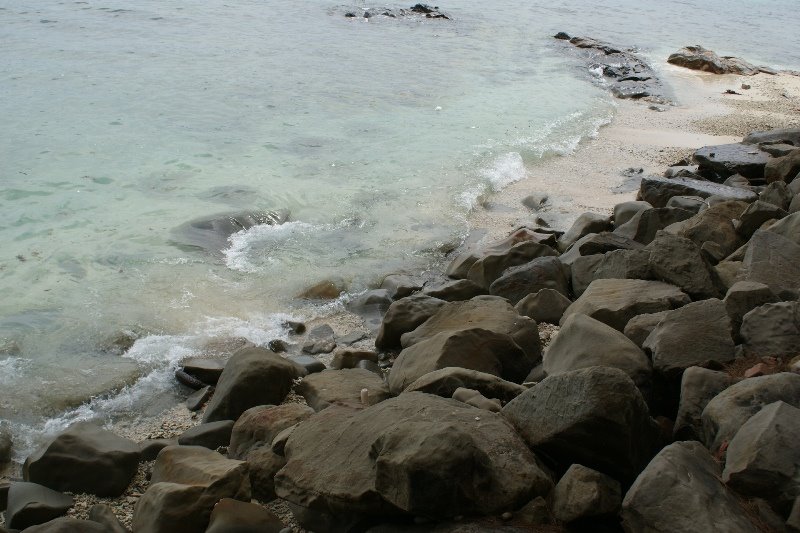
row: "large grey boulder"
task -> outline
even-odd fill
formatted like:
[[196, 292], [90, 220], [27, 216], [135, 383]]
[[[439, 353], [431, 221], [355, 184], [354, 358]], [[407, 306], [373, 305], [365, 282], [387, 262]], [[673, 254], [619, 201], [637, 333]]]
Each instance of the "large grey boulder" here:
[[91, 422], [81, 422], [72, 425], [27, 458], [23, 467], [24, 480], [40, 484], [55, 490], [79, 493], [88, 493], [100, 496], [117, 496], [123, 493], [136, 473], [140, 456], [139, 445], [131, 440], [123, 438]]
[[529, 295], [518, 302], [515, 306], [520, 315], [526, 316], [534, 320], [538, 323], [548, 323], [558, 325], [564, 312], [573, 303], [562, 293], [553, 289], [546, 288]]
[[641, 347], [650, 334], [669, 311], [661, 311], [661, 312], [638, 315], [630, 319], [623, 330], [624, 335], [630, 339], [636, 346]]
[[665, 228], [666, 232], [688, 238], [700, 247], [710, 242], [718, 245], [723, 256], [727, 256], [732, 253], [742, 244], [743, 240], [736, 230], [733, 220], [738, 218], [747, 207], [745, 202], [729, 200], [717, 203], [686, 220]]
[[578, 216], [578, 217], [570, 228], [558, 241], [558, 250], [562, 252], [566, 251], [570, 246], [583, 237], [591, 233], [600, 233], [612, 229], [611, 221], [609, 216], [591, 212], [586, 212]]
[[627, 222], [638, 212], [654, 207], [653, 205], [646, 201], [640, 200], [638, 201], [631, 201], [619, 203], [614, 206], [613, 217], [613, 222], [616, 227], [620, 226]]
[[363, 410], [334, 406], [319, 412], [298, 426], [290, 436], [285, 448], [287, 464], [275, 477], [276, 493], [300, 510], [301, 526], [309, 511], [317, 515], [330, 517], [327, 530], [342, 530], [329, 524], [357, 523], [360, 517], [385, 518], [402, 513], [440, 519], [466, 514], [489, 514], [521, 506], [535, 496], [547, 494], [553, 486], [550, 476], [539, 466], [535, 457], [509, 424], [501, 417], [456, 401], [413, 391]]
[[797, 445], [800, 441], [800, 409], [780, 401], [764, 407], [745, 422], [731, 441], [727, 449], [725, 466], [722, 477], [724, 482], [739, 493], [749, 497], [761, 497], [768, 501], [784, 515], [788, 514], [794, 501], [800, 494], [800, 449]]
[[219, 421], [201, 424], [188, 429], [178, 437], [178, 444], [188, 446], [202, 446], [214, 450], [220, 447], [227, 447], [230, 441], [231, 435], [234, 425], [234, 421], [230, 420]]
[[541, 257], [519, 266], [508, 269], [490, 285], [489, 290], [490, 294], [508, 299], [514, 305], [530, 294], [535, 293], [543, 289], [553, 289], [566, 296], [569, 292], [569, 269], [556, 257]]
[[791, 182], [800, 171], [800, 148], [799, 148], [782, 157], [774, 158], [767, 162], [764, 171], [765, 182], [770, 183], [780, 181], [787, 182]]
[[702, 413], [709, 401], [721, 392], [737, 381], [725, 372], [717, 371], [695, 366], [685, 369], [681, 380], [679, 405], [673, 428], [673, 432], [675, 440], [703, 440]]
[[228, 238], [239, 231], [245, 230], [257, 225], [281, 225], [290, 217], [288, 211], [278, 210], [279, 211], [228, 213], [194, 220], [180, 226], [173, 232], [176, 240], [182, 245], [203, 249], [210, 252], [219, 252], [229, 246]]
[[510, 336], [531, 360], [537, 361], [542, 357], [537, 324], [529, 318], [520, 316], [511, 304], [504, 299], [494, 296], [480, 296], [464, 302], [450, 302], [443, 306], [425, 322], [414, 330], [401, 336], [401, 343], [404, 348], [412, 346], [418, 342], [442, 332], [474, 328], [480, 328]]
[[34, 525], [44, 523], [63, 515], [74, 505], [74, 499], [70, 496], [35, 483], [23, 482], [13, 482], [9, 488], [5, 522], [8, 527], [21, 530]]
[[206, 530], [214, 505], [223, 498], [232, 498], [248, 502], [251, 497], [247, 463], [226, 458], [215, 452], [202, 447], [190, 446], [169, 446], [160, 452], [154, 464], [149, 487], [135, 505], [133, 520], [133, 530], [157, 533], [193, 533]]
[[591, 367], [549, 376], [507, 404], [502, 412], [532, 449], [540, 451], [564, 466], [574, 463], [579, 463], [609, 475], [624, 482], [633, 479], [653, 455], [659, 431], [655, 423], [650, 417], [646, 403], [633, 382], [621, 369], [602, 367]]
[[225, 361], [221, 359], [213, 358], [207, 358], [193, 357], [183, 361], [182, 365], [183, 371], [192, 376], [209, 385], [215, 385], [218, 381], [221, 374], [224, 369]]
[[753, 281], [766, 284], [774, 293], [780, 297], [794, 298], [800, 290], [800, 246], [791, 240], [771, 230], [757, 230], [750, 241], [742, 264], [741, 279], [745, 281]]
[[642, 350], [621, 332], [601, 322], [582, 314], [573, 314], [563, 323], [559, 333], [546, 349], [543, 359], [543, 368], [548, 376], [588, 367], [600, 366], [617, 368], [624, 371], [642, 391], [649, 391], [652, 369], [650, 361]]
[[438, 298], [426, 295], [414, 295], [392, 302], [383, 318], [375, 343], [376, 348], [383, 350], [400, 347], [400, 339], [402, 334], [412, 331], [436, 313], [446, 302]]
[[379, 288], [386, 290], [391, 298], [395, 300], [406, 297], [422, 289], [425, 281], [420, 277], [403, 274], [388, 274], [383, 280]]
[[755, 533], [759, 531], [750, 521], [746, 512], [736, 497], [720, 480], [721, 469], [708, 451], [700, 443], [688, 441], [674, 443], [664, 448], [644, 469], [623, 498], [621, 515], [624, 529], [628, 533], [659, 532], [706, 533], [712, 531], [734, 531], [744, 533]]
[[581, 296], [592, 282], [599, 279], [649, 279], [650, 275], [649, 260], [649, 252], [645, 250], [627, 250], [619, 249], [599, 255], [580, 257], [571, 265], [571, 277], [573, 293], [576, 297]]
[[766, 186], [763, 191], [759, 194], [759, 200], [778, 207], [785, 210], [788, 210], [794, 195], [785, 181], [775, 181]]
[[467, 279], [459, 279], [426, 285], [422, 294], [445, 301], [461, 301], [468, 300], [477, 296], [487, 294], [487, 289], [486, 289]]
[[733, 332], [736, 339], [739, 339], [739, 332], [743, 318], [750, 311], [767, 303], [774, 303], [779, 300], [770, 289], [765, 284], [757, 282], [739, 281], [729, 288], [723, 300], [725, 304], [727, 312], [731, 319]]
[[585, 518], [616, 514], [620, 507], [622, 499], [620, 483], [614, 479], [602, 473], [578, 464], [573, 464], [562, 477], [556, 485], [553, 492], [553, 514], [559, 520], [566, 523]]
[[578, 313], [585, 314], [618, 330], [622, 331], [630, 319], [637, 315], [674, 309], [690, 303], [690, 298], [677, 287], [663, 282], [631, 279], [597, 279], [591, 283], [585, 292], [566, 310], [562, 319], [562, 324], [570, 315]]
[[671, 225], [689, 219], [695, 214], [690, 211], [678, 208], [663, 207], [644, 210], [636, 214], [627, 222], [614, 230], [614, 234], [636, 241], [643, 244], [648, 244], [654, 239], [657, 232]]
[[749, 205], [740, 216], [738, 224], [735, 225], [737, 231], [742, 238], [746, 240], [750, 239], [755, 231], [759, 229], [766, 221], [782, 219], [787, 216], [788, 212], [781, 208], [770, 203], [759, 200]]
[[403, 392], [422, 392], [447, 398], [451, 398], [458, 388], [464, 388], [478, 391], [487, 398], [494, 399], [499, 399], [502, 403], [506, 403], [525, 391], [527, 387], [505, 380], [494, 375], [459, 367], [446, 367], [426, 374], [411, 383]]
[[265, 445], [270, 447], [274, 438], [282, 431], [310, 417], [315, 412], [311, 407], [296, 403], [288, 403], [283, 405], [276, 406], [268, 405], [254, 407], [244, 412], [239, 418], [234, 425], [228, 450], [228, 456], [233, 459], [245, 460], [248, 452], [253, 448]]
[[487, 253], [472, 264], [466, 278], [486, 289], [509, 268], [527, 263], [538, 257], [554, 256], [559, 255], [552, 247], [533, 241], [525, 241], [511, 247], [509, 250], [492, 252]]
[[698, 299], [714, 297], [719, 295], [708, 267], [700, 252], [700, 248], [692, 241], [684, 237], [663, 234], [657, 237], [645, 248], [649, 253], [649, 278], [669, 283], [678, 287], [693, 298]]
[[779, 400], [796, 407], [800, 407], [800, 375], [792, 373], [781, 373], [746, 379], [727, 388], [709, 401], [702, 413], [702, 419], [705, 444], [713, 453], [732, 439], [743, 424], [753, 415], [765, 406]]
[[721, 366], [732, 361], [735, 356], [735, 347], [731, 334], [731, 322], [723, 302], [717, 299], [709, 299], [688, 304], [678, 309], [669, 311], [654, 329], [643, 344], [643, 348], [651, 354], [654, 370], [673, 382], [679, 381], [685, 369], [694, 366]]
[[737, 143], [723, 145], [707, 146], [698, 149], [692, 157], [699, 166], [699, 171], [704, 177], [708, 173], [726, 178], [734, 174], [742, 175], [752, 182], [763, 182], [765, 165], [770, 158], [769, 154], [750, 144]]
[[376, 331], [380, 327], [382, 318], [385, 314], [390, 306], [393, 302], [393, 298], [388, 289], [376, 289], [369, 290], [346, 303], [345, 308], [363, 319], [366, 326], [372, 331]]
[[601, 254], [615, 250], [622, 249], [640, 249], [644, 247], [641, 243], [625, 237], [609, 232], [592, 233], [583, 237], [570, 246], [568, 250], [559, 256], [560, 261], [566, 265], [572, 265], [578, 257]]
[[697, 70], [719, 74], [755, 75], [760, 72], [759, 68], [741, 59], [728, 56], [719, 56], [714, 52], [699, 45], [692, 45], [683, 48], [669, 56], [667, 61], [672, 64], [693, 70]]
[[467, 278], [469, 270], [476, 261], [484, 255], [490, 253], [507, 252], [515, 245], [524, 242], [534, 242], [544, 244], [551, 246], [555, 246], [555, 236], [551, 234], [543, 234], [525, 227], [523, 227], [514, 231], [506, 238], [496, 241], [481, 248], [473, 248], [465, 251], [453, 259], [446, 270], [446, 275], [451, 278], [456, 279], [463, 279]]
[[389, 392], [382, 378], [371, 371], [361, 368], [329, 370], [310, 375], [302, 379], [295, 389], [296, 393], [304, 397], [307, 404], [317, 412], [334, 404], [346, 404], [353, 407], [367, 407], [362, 400], [362, 390], [367, 389], [367, 405], [372, 405], [388, 398]]
[[734, 200], [754, 201], [758, 198], [757, 194], [749, 190], [686, 177], [666, 178], [650, 176], [642, 179], [639, 192], [639, 198], [650, 203], [654, 207], [667, 207], [670, 199], [679, 196], [690, 196], [699, 197], [704, 199], [713, 196]]
[[744, 315], [740, 332], [745, 353], [760, 356], [792, 356], [797, 354], [800, 346], [800, 302], [778, 302], [765, 304], [750, 311]]
[[280, 404], [287, 395], [297, 374], [297, 369], [292, 363], [271, 351], [263, 348], [254, 347], [242, 349], [233, 354], [227, 363], [217, 385], [215, 392], [206, 409], [203, 421], [208, 422], [223, 420], [236, 420], [245, 410], [257, 405]]
[[744, 143], [752, 144], [756, 144], [767, 143], [765, 144], [781, 143], [790, 144], [796, 146], [800, 146], [800, 128], [786, 128], [782, 129], [776, 129], [750, 132], [743, 140]]

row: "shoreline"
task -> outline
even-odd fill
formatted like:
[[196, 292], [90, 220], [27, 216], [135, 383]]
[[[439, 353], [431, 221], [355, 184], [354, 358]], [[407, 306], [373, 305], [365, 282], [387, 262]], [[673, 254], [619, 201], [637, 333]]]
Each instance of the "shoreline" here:
[[[597, 137], [583, 141], [570, 155], [551, 157], [528, 169], [528, 177], [494, 193], [468, 215], [469, 233], [465, 243], [480, 245], [506, 237], [510, 231], [535, 219], [538, 214], [523, 206], [522, 200], [531, 193], [547, 194], [551, 202], [537, 213], [558, 229], [567, 229], [579, 214], [588, 211], [609, 214], [615, 204], [634, 199], [638, 186], [625, 183], [639, 175], [657, 174], [703, 145], [736, 142], [747, 132], [760, 129], [767, 120], [773, 129], [800, 123], [790, 110], [800, 106], [800, 78], [789, 74], [745, 76], [705, 74], [666, 65], [658, 65], [664, 80], [673, 88], [677, 104], [662, 112], [651, 110], [645, 103], [619, 99], [611, 124], [601, 127]], [[171, 438], [200, 422], [202, 411], [193, 414], [182, 403], [151, 419], [114, 423], [111, 429], [119, 434], [138, 440], [145, 438]], [[338, 335], [368, 330], [357, 315], [344, 310], [309, 319], [306, 323], [309, 328], [328, 323]], [[123, 522], [127, 524], [142, 483], [134, 483], [122, 497], [112, 500]], [[80, 496], [70, 516], [85, 518], [90, 503], [99, 498]], [[374, 336], [353, 344], [354, 348], [371, 348]], [[333, 353], [316, 357], [328, 366]], [[643, 170], [630, 177], [622, 173], [630, 168]], [[722, 95], [726, 89], [737, 90], [741, 95]], [[783, 102], [778, 95], [789, 92], [792, 96]], [[739, 90], [744, 81], [752, 86], [749, 90]], [[462, 251], [465, 246], [449, 255], [448, 260]], [[548, 341], [553, 328], [545, 328]], [[294, 531], [305, 531], [290, 523]], [[299, 401], [293, 394], [287, 401]], [[285, 513], [276, 513], [285, 519]]]

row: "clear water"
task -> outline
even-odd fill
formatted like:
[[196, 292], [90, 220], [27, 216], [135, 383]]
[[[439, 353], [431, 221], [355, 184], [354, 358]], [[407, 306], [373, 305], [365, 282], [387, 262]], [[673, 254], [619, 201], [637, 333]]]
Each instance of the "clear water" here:
[[[11, 420], [20, 434], [27, 428], [55, 428], [69, 420], [90, 415], [126, 416], [147, 411], [147, 398], [172, 386], [168, 370], [213, 337], [242, 336], [259, 343], [285, 335], [278, 326], [298, 290], [327, 278], [343, 279], [352, 293], [365, 289], [390, 271], [423, 269], [442, 258], [441, 250], [459, 242], [467, 230], [465, 216], [478, 198], [521, 178], [544, 157], [567, 154], [613, 116], [613, 103], [549, 37], [559, 30], [637, 46], [657, 63], [680, 46], [697, 42], [720, 52], [779, 67], [800, 67], [795, 0], [646, 2], [632, 0], [543, 2], [453, 0], [442, 7], [454, 20], [346, 19], [342, 5], [326, 1], [274, 2], [235, 0], [190, 3], [177, 0], [103, 1], [0, 0], [0, 261], [0, 418]], [[175, 228], [192, 219], [220, 213], [288, 208], [291, 222], [278, 227], [260, 226], [235, 235], [217, 254], [182, 246]], [[146, 333], [123, 358], [103, 349], [109, 338], [126, 329]]]

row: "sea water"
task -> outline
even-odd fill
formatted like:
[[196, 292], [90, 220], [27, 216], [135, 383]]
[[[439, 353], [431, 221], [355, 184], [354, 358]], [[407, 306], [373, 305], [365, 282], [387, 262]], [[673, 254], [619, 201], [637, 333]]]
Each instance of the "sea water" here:
[[[352, 295], [378, 283], [383, 275], [394, 271], [419, 272], [438, 263], [467, 233], [466, 215], [491, 193], [521, 179], [543, 158], [565, 156], [612, 119], [615, 104], [551, 35], [559, 31], [602, 38], [620, 45], [634, 45], [658, 66], [671, 51], [693, 43], [778, 68], [800, 67], [795, 0], [693, 0], [670, 2], [631, 0], [542, 2], [453, 0], [439, 6], [452, 20], [360, 16], [372, 3], [343, 4], [327, 1], [207, 0], [199, 3], [176, 0], [0, 0], [0, 418], [12, 422], [20, 455], [35, 444], [34, 434], [57, 430], [75, 419], [153, 415], [164, 405], [152, 399], [175, 387], [170, 371], [185, 357], [202, 352], [208, 339], [239, 337], [261, 344], [287, 335], [280, 324], [293, 314], [308, 312], [293, 297], [309, 284], [336, 278]], [[277, 226], [261, 225], [233, 235], [218, 251], [187, 246], [176, 229], [190, 220], [221, 214], [288, 209], [290, 222]], [[138, 340], [124, 353], [112, 343], [122, 334]]]

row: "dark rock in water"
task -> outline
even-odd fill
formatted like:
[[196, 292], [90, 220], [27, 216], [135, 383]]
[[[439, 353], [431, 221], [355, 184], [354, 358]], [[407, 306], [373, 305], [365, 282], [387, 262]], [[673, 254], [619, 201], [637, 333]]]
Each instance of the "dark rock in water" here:
[[199, 411], [203, 406], [211, 397], [214, 391], [214, 387], [210, 386], [206, 386], [200, 389], [199, 389], [187, 397], [186, 403], [187, 407], [190, 411]]
[[800, 147], [784, 156], [771, 159], [766, 165], [764, 171], [764, 178], [767, 183], [771, 183], [779, 181], [787, 182], [791, 182], [800, 171]]
[[764, 406], [777, 401], [782, 401], [800, 409], [800, 374], [781, 373], [746, 379], [729, 387], [710, 400], [702, 412], [703, 434], [704, 443], [714, 453], [731, 440], [747, 420]]
[[279, 404], [287, 395], [297, 374], [295, 366], [278, 355], [264, 348], [246, 348], [237, 352], [229, 359], [217, 385], [215, 393], [208, 405], [203, 420], [209, 422], [220, 420], [235, 420], [246, 410], [256, 405]]
[[620, 507], [622, 499], [621, 488], [618, 481], [602, 473], [578, 464], [573, 464], [555, 486], [553, 494], [553, 514], [559, 520], [566, 523], [585, 518], [616, 514]]
[[345, 289], [340, 282], [336, 282], [331, 280], [324, 280], [302, 291], [297, 297], [301, 299], [318, 300], [330, 300], [338, 298]]
[[219, 252], [229, 246], [228, 238], [239, 231], [245, 230], [257, 225], [280, 225], [287, 221], [289, 216], [288, 210], [280, 210], [264, 212], [250, 212], [227, 214], [223, 214], [208, 218], [202, 218], [186, 223], [175, 230], [175, 240], [180, 245], [200, 248], [210, 252]]
[[650, 418], [647, 406], [638, 389], [625, 372], [616, 368], [590, 367], [548, 377], [507, 404], [503, 410], [503, 416], [510, 420], [522, 437], [532, 449], [541, 451], [563, 466], [578, 463], [600, 471], [624, 482], [632, 480], [650, 459], [655, 451], [659, 431], [655, 422]]
[[711, 196], [721, 196], [733, 200], [740, 200], [748, 202], [755, 201], [758, 197], [755, 193], [747, 189], [738, 188], [690, 178], [664, 178], [656, 176], [650, 176], [642, 179], [638, 197], [650, 203], [655, 207], [665, 207], [670, 199], [675, 196], [696, 196], [702, 198], [707, 198]]
[[550, 246], [554, 246], [556, 236], [551, 233], [536, 231], [524, 227], [518, 229], [504, 239], [495, 242], [481, 249], [472, 249], [460, 254], [452, 260], [446, 271], [447, 277], [455, 279], [466, 279], [470, 269], [480, 258], [486, 254], [496, 254], [507, 253], [514, 246], [523, 242], [534, 242]]
[[6, 515], [6, 523], [10, 528], [22, 530], [35, 525], [44, 523], [65, 514], [69, 508], [75, 503], [72, 497], [35, 483], [15, 482], [10, 485]]
[[206, 384], [213, 385], [217, 383], [225, 365], [225, 361], [219, 359], [197, 358], [190, 358], [183, 361], [182, 365], [184, 372], [198, 379]]
[[545, 288], [527, 296], [518, 302], [515, 306], [520, 315], [527, 316], [539, 323], [543, 322], [558, 325], [564, 312], [572, 302], [560, 292], [554, 289]]
[[306, 329], [306, 325], [302, 322], [296, 321], [287, 321], [282, 325], [291, 331], [291, 333], [296, 334], [300, 334], [304, 333]]
[[744, 143], [752, 144], [771, 143], [780, 143], [792, 145], [796, 147], [800, 147], [800, 128], [789, 128], [787, 129], [776, 129], [772, 130], [751, 132], [743, 139]]
[[412, 331], [434, 315], [447, 302], [431, 296], [418, 294], [403, 298], [392, 303], [383, 318], [375, 343], [376, 348], [383, 350], [395, 348], [400, 348], [401, 335]]
[[554, 37], [555, 39], [564, 40], [568, 40], [571, 38], [567, 33], [563, 32], [558, 32]]
[[96, 522], [105, 528], [106, 533], [128, 533], [128, 529], [123, 525], [115, 515], [111, 506], [104, 504], [95, 504], [90, 508], [88, 518], [91, 522]]
[[450, 399], [458, 388], [466, 388], [478, 391], [487, 398], [495, 398], [504, 403], [508, 402], [526, 390], [524, 386], [504, 380], [496, 376], [482, 372], [458, 367], [448, 367], [425, 374], [407, 387], [404, 392], [422, 392]]
[[204, 533], [280, 533], [284, 526], [280, 519], [274, 514], [260, 505], [248, 502], [243, 502], [228, 498], [224, 498], [215, 505], [210, 518], [209, 526]]
[[181, 369], [175, 370], [175, 377], [178, 382], [194, 390], [199, 390], [205, 387], [206, 385], [204, 382], [193, 376]]
[[565, 296], [569, 291], [569, 269], [555, 256], [537, 258], [525, 264], [510, 268], [491, 284], [489, 288], [490, 294], [507, 298], [511, 304], [515, 304], [530, 294], [535, 293], [543, 289], [553, 289]]
[[800, 464], [800, 448], [796, 447], [800, 439], [800, 409], [779, 401], [764, 407], [744, 423], [730, 443], [727, 449], [725, 466], [722, 477], [724, 482], [739, 493], [751, 497], [763, 497], [784, 515], [789, 512], [796, 497], [800, 495], [800, 483], [796, 478]]
[[765, 356], [795, 356], [800, 350], [800, 302], [786, 302], [768, 303], [755, 308], [748, 312], [743, 317], [740, 332], [745, 353], [750, 355]]
[[333, 405], [345, 405], [355, 408], [363, 408], [380, 402], [390, 397], [389, 392], [382, 378], [369, 370], [358, 368], [352, 369], [328, 370], [305, 377], [295, 388], [297, 393], [305, 398], [307, 404], [315, 410], [319, 411]]
[[392, 19], [434, 19], [451, 20], [450, 16], [440, 11], [438, 7], [433, 7], [419, 3], [407, 9], [398, 9], [382, 7], [380, 8], [365, 8], [361, 7], [355, 8], [349, 8], [342, 14], [346, 18], [353, 18], [362, 17], [365, 19], [371, 19], [375, 17], [384, 17]]
[[760, 72], [759, 68], [741, 59], [728, 56], [719, 56], [714, 52], [699, 45], [688, 46], [670, 55], [667, 61], [672, 64], [690, 69], [711, 72], [717, 74], [755, 75]]
[[727, 145], [706, 146], [698, 149], [693, 156], [699, 167], [700, 175], [717, 175], [723, 178], [736, 174], [744, 176], [752, 183], [763, 183], [765, 177], [764, 169], [771, 156], [754, 145], [741, 143], [725, 144]]
[[110, 530], [104, 525], [90, 520], [81, 520], [65, 517], [60, 517], [41, 524], [29, 527], [24, 530], [27, 533], [109, 533]]
[[710, 453], [699, 442], [677, 442], [666, 447], [651, 461], [638, 477], [624, 497], [621, 514], [625, 530], [632, 532], [657, 531], [677, 531], [691, 533], [705, 533], [711, 531], [734, 531], [744, 533], [755, 533], [759, 531], [751, 522], [745, 510], [736, 497], [720, 480], [721, 469]]
[[92, 423], [82, 422], [72, 425], [26, 459], [23, 469], [24, 480], [40, 484], [53, 489], [78, 493], [83, 492], [100, 496], [118, 496], [124, 492], [136, 472], [140, 457], [139, 446], [133, 441], [123, 438]]
[[283, 353], [289, 351], [290, 345], [284, 341], [280, 339], [272, 339], [267, 344], [267, 348], [271, 350], [276, 353]]
[[224, 420], [220, 421], [200, 424], [187, 430], [178, 437], [178, 444], [184, 446], [200, 446], [214, 450], [220, 447], [226, 447], [230, 444], [230, 439], [234, 424], [234, 420]]
[[381, 320], [384, 315], [393, 301], [392, 297], [387, 289], [377, 289], [368, 291], [349, 302], [345, 305], [347, 310], [359, 316], [364, 320], [365, 324], [370, 330], [375, 331], [380, 327]]
[[355, 410], [334, 406], [317, 413], [294, 430], [285, 447], [287, 465], [274, 477], [277, 496], [293, 504], [303, 527], [312, 527], [307, 518], [329, 519], [326, 529], [316, 526], [316, 530], [338, 530], [333, 524], [349, 524], [363, 531], [366, 523], [377, 519], [388, 520], [399, 515], [424, 516], [434, 520], [468, 514], [491, 514], [518, 507], [538, 495], [545, 495], [553, 488], [552, 480], [537, 463], [536, 458], [504, 418], [450, 399], [413, 391], [363, 410]]
[[424, 288], [423, 294], [446, 301], [461, 301], [468, 300], [476, 296], [487, 294], [487, 290], [473, 282], [466, 279], [460, 279], [431, 285]]
[[673, 429], [674, 439], [679, 440], [702, 440], [703, 434], [701, 415], [709, 401], [721, 392], [733, 384], [735, 380], [725, 372], [711, 370], [700, 367], [690, 367], [684, 371], [681, 382], [679, 405]]

